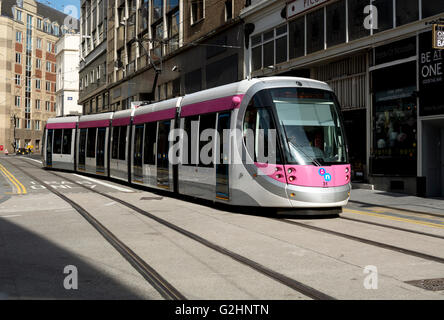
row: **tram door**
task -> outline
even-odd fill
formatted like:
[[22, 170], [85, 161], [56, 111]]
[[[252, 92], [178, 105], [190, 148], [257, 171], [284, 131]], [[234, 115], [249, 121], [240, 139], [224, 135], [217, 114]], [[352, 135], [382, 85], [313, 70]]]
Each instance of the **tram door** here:
[[135, 128], [134, 144], [133, 171], [133, 180], [134, 182], [143, 183], [143, 166], [142, 162], [143, 146], [143, 141], [144, 125], [137, 125]]
[[87, 129], [85, 128], [81, 129], [80, 128], [79, 147], [79, 158], [78, 169], [83, 170], [85, 170], [86, 154], [86, 141]]
[[47, 133], [46, 150], [46, 166], [52, 166], [52, 151], [53, 133], [53, 129], [49, 129], [48, 131], [47, 129]]
[[165, 189], [169, 189], [169, 160], [168, 156], [169, 146], [169, 142], [168, 138], [170, 130], [171, 124], [171, 120], [161, 121], [159, 123], [158, 135], [157, 152], [157, 186]]
[[216, 165], [216, 199], [229, 200], [229, 146], [230, 138], [228, 133], [224, 135], [224, 129], [227, 133], [230, 128], [230, 112], [225, 113], [219, 113], [218, 115], [217, 128], [220, 142], [217, 149], [219, 157], [218, 161]]
[[105, 173], [105, 146], [106, 128], [102, 127], [103, 128], [98, 128], [97, 140], [96, 157], [96, 173]]

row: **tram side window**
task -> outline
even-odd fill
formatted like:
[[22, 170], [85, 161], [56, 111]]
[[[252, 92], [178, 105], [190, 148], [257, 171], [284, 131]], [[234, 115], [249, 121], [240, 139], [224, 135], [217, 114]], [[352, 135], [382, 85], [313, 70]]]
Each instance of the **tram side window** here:
[[[200, 116], [199, 129], [199, 167], [214, 167], [214, 155], [213, 151], [214, 145], [214, 136], [216, 121], [216, 114], [206, 114]], [[202, 133], [208, 129], [212, 130], [210, 136], [207, 141], [201, 141], [202, 137]], [[211, 143], [212, 145], [211, 149], [207, 148]]]
[[192, 151], [196, 151], [197, 149], [197, 145], [198, 137], [192, 137], [192, 124], [194, 121], [195, 125], [195, 127], [199, 120], [199, 116], [190, 116], [192, 117], [188, 117], [184, 118], [184, 133], [186, 134], [187, 142], [186, 144], [187, 150], [186, 154], [187, 158], [182, 160], [184, 161], [183, 165], [187, 165], [194, 166], [196, 165], [196, 153], [192, 158]]
[[63, 140], [62, 153], [65, 154], [71, 154], [72, 135], [72, 129], [64, 129], [63, 134]]
[[118, 153], [119, 139], [119, 135], [120, 127], [113, 127], [112, 130], [112, 159], [118, 159]]
[[54, 132], [53, 152], [55, 154], [61, 154], [62, 152], [62, 129], [55, 129]]
[[157, 126], [157, 122], [151, 122], [145, 124], [145, 130], [144, 151], [144, 164], [153, 165], [155, 164], [155, 156], [156, 152], [155, 150], [156, 146]]
[[96, 137], [96, 134], [97, 128], [88, 128], [87, 143], [87, 157], [91, 158], [95, 158]]
[[[257, 108], [252, 104], [250, 104], [245, 114], [243, 128], [243, 134], [245, 146], [247, 147], [247, 152], [253, 157], [255, 162], [280, 163], [279, 154], [277, 151], [277, 141], [269, 141], [272, 137], [270, 135], [272, 131], [276, 132], [271, 113], [269, 109], [262, 107]], [[269, 143], [274, 147], [273, 150], [269, 150]]]
[[126, 158], [126, 146], [127, 128], [129, 127], [125, 126], [121, 126], [123, 127], [120, 127], [119, 138], [119, 160], [125, 160]]

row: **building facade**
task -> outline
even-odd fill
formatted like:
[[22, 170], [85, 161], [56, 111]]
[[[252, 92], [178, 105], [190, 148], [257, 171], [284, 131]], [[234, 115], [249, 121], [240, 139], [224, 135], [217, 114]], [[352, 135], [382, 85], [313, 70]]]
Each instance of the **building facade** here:
[[107, 39], [108, 21], [107, 16], [108, 10], [108, 0], [81, 0], [81, 6], [80, 29], [81, 38], [80, 51], [79, 90], [79, 99], [78, 104], [82, 106], [83, 114], [88, 114], [94, 111], [97, 112], [107, 111], [108, 106], [107, 75]]
[[[27, 147], [31, 148], [36, 152], [40, 152], [43, 129], [48, 118], [55, 116], [56, 104], [56, 63], [55, 44], [61, 35], [69, 31], [68, 27], [64, 25], [66, 15], [45, 5], [32, 0], [17, 1], [3, 0], [0, 3], [0, 31], [1, 37], [0, 48], [0, 151], [12, 153], [15, 149]], [[72, 19], [68, 19], [71, 27], [75, 26]]]
[[[91, 82], [86, 79], [92, 77], [90, 72], [80, 72], [81, 94], [85, 99], [80, 98], [85, 114], [128, 109], [133, 101], [158, 101], [243, 79], [243, 33], [242, 24], [238, 16], [244, 5], [243, 1], [200, 0], [196, 1], [170, 0], [110, 0], [107, 15], [107, 48], [106, 67], [107, 97], [100, 103], [93, 95], [89, 95]], [[98, 56], [97, 61], [103, 62], [103, 56]], [[88, 88], [84, 85], [88, 82]]]
[[82, 114], [82, 106], [78, 105], [79, 91], [79, 58], [80, 34], [65, 34], [60, 38], [56, 44], [56, 66], [57, 64], [56, 87], [57, 104], [56, 113], [57, 116], [77, 115]]
[[444, 196], [444, 101], [438, 93], [444, 88], [443, 65], [444, 52], [432, 48], [432, 27], [429, 23], [444, 18], [444, 2], [429, 0], [372, 0], [347, 0], [289, 1], [251, 0], [240, 15], [245, 20], [245, 30], [248, 37], [244, 50], [246, 75], [254, 77], [277, 75], [303, 76], [325, 81], [334, 89], [342, 106], [354, 176], [354, 181], [367, 181], [375, 185], [376, 189], [428, 196]]

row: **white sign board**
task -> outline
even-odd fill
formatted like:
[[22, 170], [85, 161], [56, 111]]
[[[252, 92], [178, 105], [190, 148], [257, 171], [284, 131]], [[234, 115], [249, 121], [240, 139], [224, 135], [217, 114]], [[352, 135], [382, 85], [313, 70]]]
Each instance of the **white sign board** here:
[[287, 19], [288, 19], [305, 11], [313, 8], [319, 5], [328, 1], [329, 0], [295, 0], [287, 5]]

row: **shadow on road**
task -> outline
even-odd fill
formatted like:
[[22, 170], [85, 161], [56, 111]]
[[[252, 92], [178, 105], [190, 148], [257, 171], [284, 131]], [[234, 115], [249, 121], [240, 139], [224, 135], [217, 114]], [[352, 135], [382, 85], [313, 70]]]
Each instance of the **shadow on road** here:
[[[129, 287], [118, 282], [110, 276], [99, 270], [79, 257], [39, 236], [0, 217], [0, 299], [141, 299], [140, 295]], [[78, 290], [65, 290], [64, 285], [64, 280], [67, 275], [63, 273], [64, 268], [70, 264], [78, 268]]]

